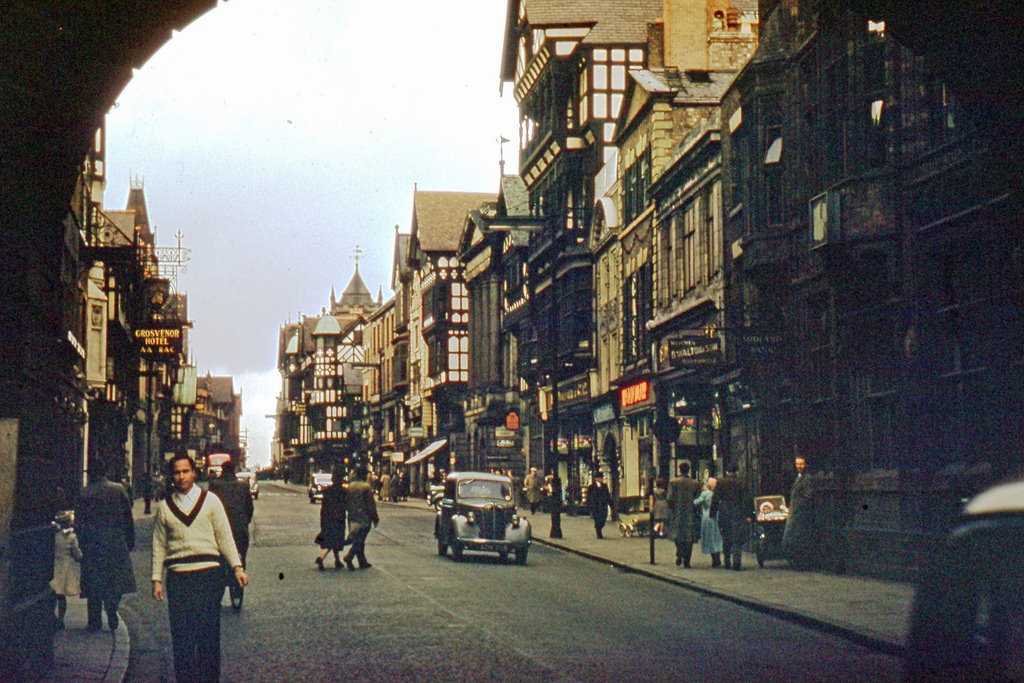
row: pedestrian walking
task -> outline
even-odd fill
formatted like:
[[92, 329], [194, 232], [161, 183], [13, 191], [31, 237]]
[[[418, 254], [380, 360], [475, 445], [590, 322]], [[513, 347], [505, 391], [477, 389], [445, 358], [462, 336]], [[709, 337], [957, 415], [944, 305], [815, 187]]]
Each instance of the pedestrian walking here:
[[358, 561], [360, 569], [366, 569], [372, 566], [367, 560], [365, 553], [365, 543], [372, 526], [375, 527], [380, 523], [373, 495], [369, 485], [366, 481], [367, 471], [365, 467], [361, 466], [356, 469], [355, 480], [349, 484], [346, 497], [346, 506], [349, 528], [349, 534], [345, 542], [352, 546], [343, 559], [349, 570], [355, 570], [353, 559]]
[[711, 506], [717, 481], [714, 477], [709, 477], [700, 495], [694, 500], [694, 504], [699, 506], [701, 510], [701, 550], [703, 554], [710, 555], [712, 560], [712, 568], [721, 567], [722, 539], [717, 518], [711, 515]]
[[608, 512], [612, 502], [609, 490], [605, 484], [604, 477], [602, 471], [596, 471], [593, 476], [593, 480], [587, 489], [587, 503], [590, 515], [594, 522], [595, 530], [597, 538], [603, 538], [603, 528], [607, 520]]
[[209, 482], [209, 492], [214, 494], [220, 499], [228, 518], [236, 548], [244, 567], [250, 540], [249, 528], [254, 512], [254, 505], [250, 487], [247, 483], [240, 481], [237, 477], [234, 463], [229, 460], [222, 465], [221, 476]]
[[738, 466], [732, 464], [726, 468], [726, 475], [718, 480], [712, 500], [710, 513], [717, 518], [722, 537], [725, 568], [740, 571], [742, 567], [742, 549], [749, 535], [749, 526], [753, 505], [746, 488], [738, 477]]
[[664, 477], [660, 477], [655, 480], [655, 485], [649, 500], [649, 506], [651, 513], [651, 517], [655, 536], [663, 536], [665, 532], [669, 513], [667, 494], [667, 485]]
[[379, 482], [379, 499], [384, 502], [393, 500], [391, 489], [392, 485], [392, 478], [390, 474], [385, 471], [381, 476]]
[[[343, 473], [339, 470], [335, 470], [332, 479], [332, 485], [324, 491], [320, 513], [320, 532], [316, 537], [315, 541], [322, 549], [321, 554], [316, 558], [315, 563], [320, 571], [324, 571], [324, 560], [329, 552], [333, 552], [335, 569], [341, 568], [342, 564], [340, 553], [346, 544], [347, 493], [343, 481]], [[381, 491], [385, 491], [383, 482], [389, 478], [386, 473], [383, 478]]]
[[89, 473], [90, 482], [80, 494], [74, 506], [74, 517], [77, 526], [76, 531], [82, 553], [81, 582], [81, 595], [87, 599], [87, 631], [99, 631], [102, 627], [102, 612], [106, 613], [108, 626], [112, 632], [118, 625], [117, 609], [123, 594], [135, 592], [136, 584], [129, 554], [134, 548], [135, 535], [130, 500], [127, 492], [121, 484], [108, 480], [104, 463], [93, 463]]
[[223, 590], [222, 557], [230, 567], [240, 588], [248, 584], [248, 578], [233, 539], [229, 520], [220, 499], [195, 485], [197, 474], [194, 461], [186, 454], [176, 454], [169, 464], [175, 491], [157, 507], [154, 518], [151, 577], [153, 598], [159, 601], [165, 599], [164, 574], [166, 568], [166, 594], [172, 641], [175, 675], [179, 681], [218, 681], [220, 673], [220, 601]]
[[553, 469], [547, 477], [547, 492], [549, 503], [551, 524], [549, 537], [558, 539], [563, 537], [561, 526], [561, 514], [563, 502], [563, 496], [562, 481], [556, 470]]
[[531, 467], [529, 472], [524, 479], [524, 485], [527, 501], [529, 505], [531, 515], [536, 513], [536, 511], [543, 499], [543, 494], [542, 483], [536, 467]]
[[79, 596], [81, 591], [80, 584], [80, 563], [83, 557], [73, 525], [73, 511], [67, 510], [58, 514], [55, 519], [57, 527], [54, 543], [54, 572], [50, 585], [56, 595], [56, 628], [61, 629], [65, 627], [64, 620], [67, 608], [67, 596]]
[[678, 464], [678, 476], [669, 481], [667, 495], [669, 511], [668, 534], [675, 543], [676, 551], [675, 563], [678, 567], [681, 563], [685, 568], [690, 568], [694, 539], [695, 513], [694, 498], [700, 494], [701, 484], [690, 476], [690, 463], [685, 461]]

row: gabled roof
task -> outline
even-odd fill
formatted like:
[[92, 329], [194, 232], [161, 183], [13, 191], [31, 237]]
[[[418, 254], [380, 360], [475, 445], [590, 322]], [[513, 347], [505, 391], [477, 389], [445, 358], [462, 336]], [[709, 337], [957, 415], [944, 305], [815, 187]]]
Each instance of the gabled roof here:
[[663, 10], [663, 0], [605, 0], [598, 2], [591, 0], [522, 0], [525, 5], [527, 23], [535, 27], [578, 25], [593, 25], [592, 31], [584, 38], [583, 43], [598, 44], [647, 43], [647, 25], [661, 17]]
[[216, 404], [233, 404], [235, 399], [235, 395], [233, 391], [233, 381], [231, 376], [213, 376], [208, 373], [205, 377], [201, 376], [198, 379], [198, 387], [209, 392], [213, 403]]
[[526, 22], [536, 28], [583, 26], [592, 28], [582, 41], [587, 44], [596, 45], [646, 44], [647, 40], [647, 26], [661, 17], [663, 13], [663, 0], [509, 0], [507, 11], [501, 73], [502, 80], [507, 81], [514, 79], [516, 60], [516, 41], [519, 7], [524, 6]]
[[421, 252], [453, 252], [457, 250], [466, 215], [469, 210], [479, 208], [482, 204], [496, 201], [496, 195], [487, 193], [449, 192], [430, 192], [417, 190], [414, 195], [414, 203], [412, 227], [412, 238], [416, 241]]

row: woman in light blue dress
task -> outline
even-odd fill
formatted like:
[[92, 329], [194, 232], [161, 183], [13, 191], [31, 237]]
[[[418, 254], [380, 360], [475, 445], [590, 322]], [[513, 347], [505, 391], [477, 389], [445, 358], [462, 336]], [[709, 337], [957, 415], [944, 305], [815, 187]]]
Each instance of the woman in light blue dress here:
[[701, 553], [712, 556], [712, 567], [721, 567], [722, 538], [716, 518], [711, 516], [710, 511], [716, 480], [710, 476], [704, 486], [702, 493], [693, 501], [695, 505], [700, 505], [702, 510], [701, 529]]

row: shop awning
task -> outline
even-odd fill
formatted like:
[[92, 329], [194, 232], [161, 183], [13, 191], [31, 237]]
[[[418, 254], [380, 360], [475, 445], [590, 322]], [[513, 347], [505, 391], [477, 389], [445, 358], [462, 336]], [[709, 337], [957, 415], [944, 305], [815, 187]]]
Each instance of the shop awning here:
[[443, 447], [448, 443], [448, 439], [441, 439], [432, 442], [405, 462], [402, 464], [409, 465], [417, 463], [429, 457]]

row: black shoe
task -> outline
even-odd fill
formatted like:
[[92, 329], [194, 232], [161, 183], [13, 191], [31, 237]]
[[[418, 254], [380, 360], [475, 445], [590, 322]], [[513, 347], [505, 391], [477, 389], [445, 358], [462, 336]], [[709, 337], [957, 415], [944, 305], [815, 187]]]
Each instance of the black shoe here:
[[684, 568], [691, 568], [691, 564], [690, 561], [685, 561], [685, 559], [683, 564]]
[[675, 561], [676, 566], [680, 566], [682, 563], [682, 559], [681, 557], [677, 557], [676, 556]]
[[355, 571], [355, 566], [352, 559], [347, 557], [344, 560], [344, 561], [349, 571]]
[[314, 560], [317, 566], [319, 571], [324, 571], [324, 569], [323, 558], [318, 557]]
[[368, 569], [372, 567], [372, 566], [373, 565], [368, 562], [364, 563], [362, 563], [357, 567], [360, 569]]
[[335, 562], [334, 566], [336, 570], [341, 569], [343, 565], [341, 561], [339, 560], [335, 560]]

